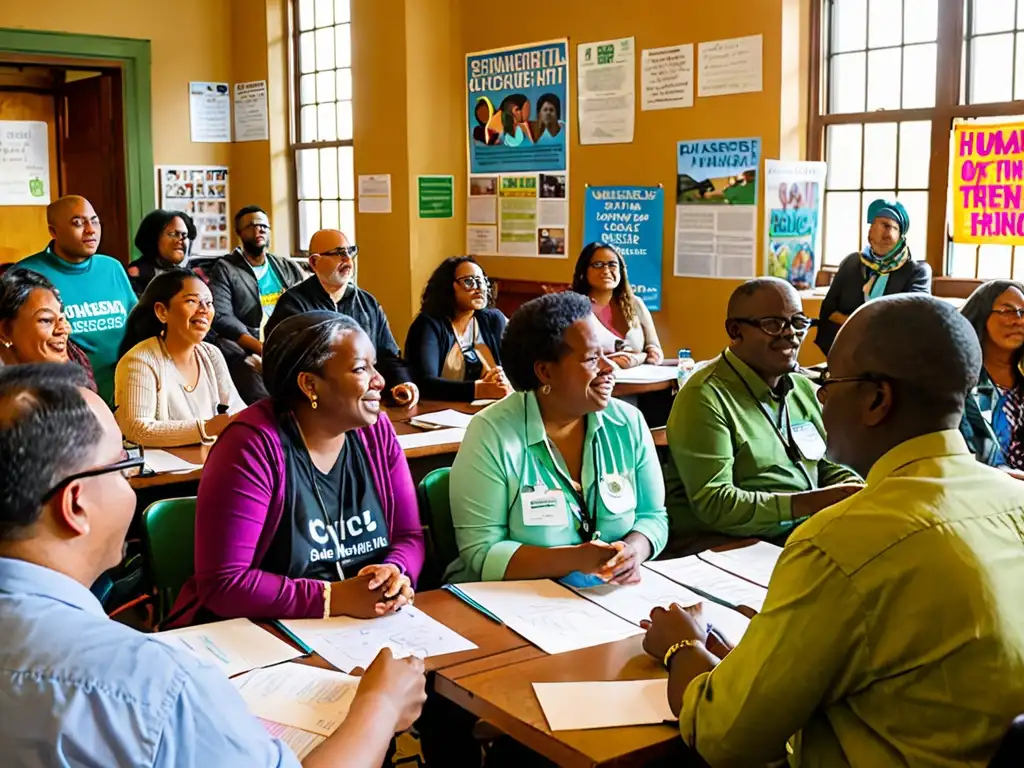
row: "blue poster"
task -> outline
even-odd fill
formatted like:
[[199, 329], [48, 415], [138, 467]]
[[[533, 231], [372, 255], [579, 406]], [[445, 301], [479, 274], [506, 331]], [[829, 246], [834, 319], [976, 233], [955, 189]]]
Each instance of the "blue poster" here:
[[568, 120], [568, 43], [561, 41], [510, 48], [467, 56], [468, 134], [470, 174], [510, 173], [567, 170]]
[[591, 187], [587, 188], [584, 217], [584, 243], [599, 241], [615, 246], [624, 258], [630, 283], [636, 296], [642, 300], [651, 312], [660, 310], [662, 291], [662, 269], [664, 206], [664, 190], [660, 187], [618, 186]]
[[712, 204], [755, 205], [757, 201], [757, 173], [760, 161], [760, 139], [756, 138], [678, 141], [677, 164], [677, 204], [704, 203]]

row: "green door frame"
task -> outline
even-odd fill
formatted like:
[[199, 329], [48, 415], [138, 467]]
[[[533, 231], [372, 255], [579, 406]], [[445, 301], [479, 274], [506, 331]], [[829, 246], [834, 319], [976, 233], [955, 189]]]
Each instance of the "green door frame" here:
[[111, 62], [122, 69], [125, 144], [127, 221], [129, 227], [128, 242], [132, 243], [135, 229], [145, 214], [156, 207], [155, 192], [151, 105], [151, 59], [150, 42], [145, 40], [53, 32], [0, 28], [0, 54], [9, 53]]

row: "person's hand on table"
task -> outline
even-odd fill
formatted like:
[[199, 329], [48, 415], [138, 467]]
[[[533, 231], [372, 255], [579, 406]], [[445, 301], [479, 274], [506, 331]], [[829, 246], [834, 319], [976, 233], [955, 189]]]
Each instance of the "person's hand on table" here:
[[419, 401], [419, 391], [417, 386], [411, 382], [406, 382], [395, 386], [391, 390], [391, 394], [397, 405], [410, 409], [414, 407]]
[[376, 578], [375, 574], [360, 574], [355, 577], [331, 583], [330, 616], [341, 615], [365, 619], [383, 615], [388, 612], [389, 608], [384, 596], [385, 591], [383, 585], [370, 590], [370, 585]]
[[639, 358], [629, 353], [623, 352], [617, 352], [608, 356], [608, 359], [621, 369], [628, 369], [636, 366], [640, 364]]
[[646, 348], [646, 356], [645, 363], [652, 365], [661, 365], [664, 361], [664, 353], [660, 346], [652, 345]]
[[394, 713], [394, 733], [404, 731], [411, 727], [419, 716], [426, 700], [425, 671], [423, 660], [413, 656], [395, 660], [389, 648], [383, 648], [360, 678], [352, 707], [363, 706], [379, 707], [382, 712]]
[[605, 562], [597, 575], [609, 583], [619, 585], [640, 583], [641, 579], [640, 566], [651, 556], [651, 547], [646, 537], [638, 533], [630, 533], [619, 543], [623, 546], [612, 558]]
[[500, 400], [512, 393], [511, 385], [496, 378], [491, 380], [485, 378], [475, 382], [474, 393], [474, 399], [489, 399]]
[[226, 414], [219, 414], [203, 422], [203, 429], [208, 437], [212, 438], [219, 436], [232, 420], [233, 416]]
[[657, 607], [651, 611], [649, 619], [641, 621], [641, 627], [647, 631], [643, 643], [644, 651], [661, 663], [669, 649], [677, 643], [687, 640], [699, 641], [707, 647], [708, 637], [700, 603], [687, 609], [674, 602], [667, 608]]
[[593, 541], [567, 547], [571, 554], [572, 564], [568, 571], [578, 571], [582, 573], [600, 575], [606, 564], [625, 548], [625, 543], [621, 541], [610, 543], [597, 539]]
[[406, 605], [411, 605], [414, 601], [414, 594], [409, 577], [401, 573], [400, 569], [394, 564], [387, 563], [366, 566], [359, 571], [357, 577], [372, 576], [367, 588], [372, 592], [383, 589], [383, 601], [375, 606], [375, 610], [383, 605], [384, 609], [383, 613], [395, 611]]

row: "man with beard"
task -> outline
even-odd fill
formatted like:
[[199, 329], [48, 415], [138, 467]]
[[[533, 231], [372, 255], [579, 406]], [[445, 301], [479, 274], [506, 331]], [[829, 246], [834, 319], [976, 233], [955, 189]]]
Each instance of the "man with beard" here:
[[273, 313], [278, 299], [286, 290], [304, 279], [303, 270], [290, 259], [273, 255], [269, 250], [271, 229], [267, 213], [257, 206], [246, 206], [235, 214], [234, 223], [241, 245], [215, 263], [210, 273], [210, 287], [213, 294], [215, 310], [213, 328], [218, 337], [218, 345], [224, 354], [234, 382], [243, 400], [250, 404], [267, 396], [260, 373], [264, 324]]
[[812, 321], [803, 313], [800, 297], [788, 282], [774, 278], [758, 278], [742, 284], [730, 298], [726, 323], [730, 346], [717, 358], [692, 375], [676, 397], [667, 426], [667, 438], [671, 456], [665, 468], [667, 504], [672, 530], [671, 550], [678, 555], [693, 548], [695, 536], [716, 533], [742, 537], [756, 536], [780, 543], [801, 521], [860, 489], [857, 474], [825, 459], [825, 433], [813, 383], [797, 372], [799, 348]]

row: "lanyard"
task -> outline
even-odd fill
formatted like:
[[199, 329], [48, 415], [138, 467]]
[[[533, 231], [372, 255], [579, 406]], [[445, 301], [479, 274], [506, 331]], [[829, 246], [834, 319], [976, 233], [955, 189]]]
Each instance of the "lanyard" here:
[[[303, 432], [297, 420], [292, 414], [292, 418], [302, 440], [307, 460], [306, 464], [315, 497], [326, 526], [331, 529], [332, 524], [326, 506], [319, 489], [317, 481], [315, 468]], [[334, 564], [340, 581], [344, 581], [345, 577], [341, 565], [342, 554], [339, 550], [338, 557]], [[342, 522], [341, 501], [339, 491], [338, 525], [340, 529]]]

